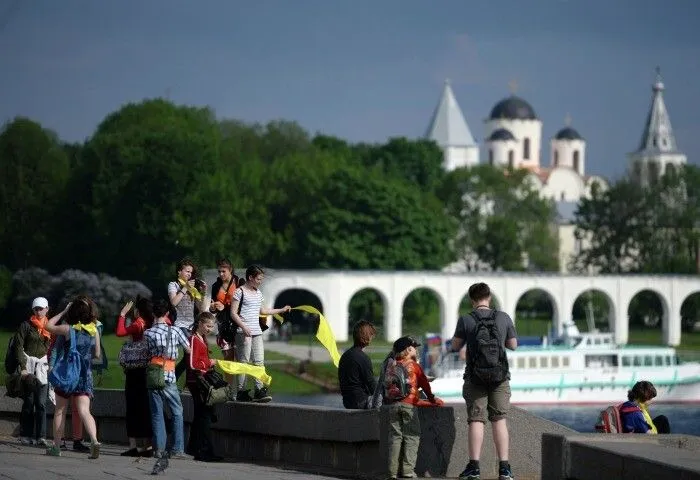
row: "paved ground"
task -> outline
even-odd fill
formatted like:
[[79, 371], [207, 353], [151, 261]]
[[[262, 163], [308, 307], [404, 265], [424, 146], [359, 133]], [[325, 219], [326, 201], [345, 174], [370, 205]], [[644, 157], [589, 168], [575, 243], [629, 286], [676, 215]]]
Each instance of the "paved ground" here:
[[[0, 479], [15, 479], [20, 480], [33, 479], [42, 480], [65, 479], [98, 479], [103, 480], [156, 478], [150, 475], [155, 459], [141, 459], [137, 462], [132, 458], [118, 456], [125, 448], [118, 446], [103, 445], [99, 460], [89, 460], [86, 455], [72, 452], [63, 452], [63, 457], [50, 457], [45, 455], [43, 450], [35, 447], [19, 445], [16, 438], [0, 437]], [[309, 474], [267, 466], [262, 466], [245, 463], [203, 463], [190, 460], [171, 460], [169, 468], [159, 477], [171, 479], [192, 479], [197, 478], [210, 479], [293, 480], [324, 480], [337, 478], [325, 476]]]

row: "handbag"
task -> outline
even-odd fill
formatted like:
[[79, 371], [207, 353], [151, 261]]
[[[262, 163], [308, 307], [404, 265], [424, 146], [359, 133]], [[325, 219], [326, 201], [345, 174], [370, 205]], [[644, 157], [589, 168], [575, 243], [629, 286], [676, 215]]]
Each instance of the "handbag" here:
[[[236, 330], [237, 330], [231, 317], [230, 308], [225, 308], [225, 309], [217, 313], [218, 329], [218, 333], [219, 337], [228, 343], [232, 345], [235, 341]], [[231, 287], [236, 285], [235, 284], [233, 277], [226, 290], [226, 295], [230, 291]], [[240, 305], [238, 313], [240, 314]], [[214, 295], [213, 291], [211, 295]]]
[[215, 370], [211, 369], [205, 373], [197, 376], [197, 380], [202, 402], [209, 407], [220, 403], [223, 403], [232, 398], [232, 390], [230, 385], [225, 380], [221, 374]]
[[56, 389], [66, 394], [74, 393], [77, 388], [80, 378], [82, 367], [82, 360], [76, 348], [76, 333], [73, 328], [69, 328], [70, 336], [70, 344], [68, 349], [65, 349], [65, 337], [64, 337], [63, 351], [58, 355], [53, 367], [48, 376], [49, 383]]
[[134, 369], [147, 367], [151, 358], [149, 352], [147, 343], [145, 339], [138, 341], [129, 341], [124, 343], [119, 353], [119, 364], [125, 369]]
[[[164, 369], [165, 361], [159, 364], [152, 361], [156, 357], [151, 357], [147, 366], [146, 377], [146, 381], [147, 389], [160, 390], [164, 389], [166, 385], [165, 380], [165, 373]], [[168, 353], [170, 348], [172, 333], [171, 334], [172, 327], [168, 326], [167, 329], [167, 336], [165, 353]]]

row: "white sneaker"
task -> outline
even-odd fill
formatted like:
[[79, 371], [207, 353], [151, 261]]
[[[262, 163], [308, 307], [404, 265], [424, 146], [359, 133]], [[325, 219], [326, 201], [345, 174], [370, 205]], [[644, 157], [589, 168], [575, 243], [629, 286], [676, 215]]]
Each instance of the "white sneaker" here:
[[46, 439], [45, 438], [41, 438], [37, 440], [36, 445], [42, 447], [48, 447], [48, 443]]
[[31, 438], [27, 437], [20, 437], [20, 443], [23, 445], [31, 445], [33, 444], [33, 440]]

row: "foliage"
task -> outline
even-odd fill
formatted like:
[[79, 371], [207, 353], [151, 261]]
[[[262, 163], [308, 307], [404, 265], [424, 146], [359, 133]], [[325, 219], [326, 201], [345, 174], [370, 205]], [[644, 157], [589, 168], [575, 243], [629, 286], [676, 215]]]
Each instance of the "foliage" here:
[[0, 310], [4, 309], [12, 295], [12, 272], [6, 267], [0, 264]]

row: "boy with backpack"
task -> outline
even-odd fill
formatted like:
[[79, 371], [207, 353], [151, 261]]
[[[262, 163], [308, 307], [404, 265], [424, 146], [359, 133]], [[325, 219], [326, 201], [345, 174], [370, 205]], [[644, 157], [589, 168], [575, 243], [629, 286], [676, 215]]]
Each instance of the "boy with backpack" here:
[[[416, 347], [421, 346], [411, 336], [404, 336], [395, 341], [392, 350], [384, 363], [377, 388], [382, 390], [383, 403], [389, 407], [389, 473], [392, 480], [398, 478], [399, 472], [402, 478], [415, 478], [414, 468], [417, 457], [421, 431], [418, 413], [415, 407], [426, 406], [443, 406], [443, 401], [432, 394], [429, 382], [417, 360]], [[425, 393], [427, 400], [420, 399], [420, 388]]]
[[515, 350], [517, 346], [516, 332], [512, 319], [505, 313], [491, 308], [491, 294], [489, 286], [483, 282], [470, 285], [469, 296], [474, 309], [469, 315], [459, 318], [450, 349], [457, 352], [466, 344], [467, 351], [464, 377], [463, 396], [467, 405], [469, 429], [468, 438], [470, 459], [465, 469], [459, 476], [460, 480], [480, 480], [479, 461], [484, 434], [484, 426], [487, 419], [491, 422], [495, 446], [499, 459], [499, 480], [510, 480], [514, 479], [508, 459], [509, 455], [509, 436], [506, 423], [506, 417], [510, 407], [511, 392], [509, 382], [510, 376], [505, 349]]

